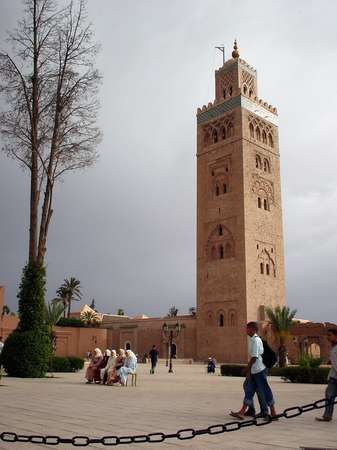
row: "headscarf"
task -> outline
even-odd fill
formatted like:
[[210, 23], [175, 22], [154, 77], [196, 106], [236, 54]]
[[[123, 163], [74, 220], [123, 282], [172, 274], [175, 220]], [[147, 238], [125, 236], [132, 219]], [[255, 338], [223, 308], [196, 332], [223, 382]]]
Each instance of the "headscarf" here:
[[99, 348], [95, 348], [94, 351], [94, 357], [98, 358], [103, 356], [102, 353], [102, 352]]

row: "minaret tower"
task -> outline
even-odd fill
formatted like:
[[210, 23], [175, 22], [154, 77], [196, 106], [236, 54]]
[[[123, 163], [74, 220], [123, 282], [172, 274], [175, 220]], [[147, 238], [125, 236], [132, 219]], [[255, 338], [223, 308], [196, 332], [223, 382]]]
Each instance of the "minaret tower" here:
[[247, 358], [247, 339], [245, 335], [245, 324], [249, 321], [263, 321], [265, 317], [265, 306], [285, 305], [283, 241], [277, 109], [257, 97], [257, 71], [240, 58], [238, 47], [235, 40], [231, 59], [227, 60], [220, 69], [215, 71], [215, 101], [198, 109], [197, 118], [197, 329], [197, 350], [199, 359], [213, 355], [221, 362], [245, 362]]

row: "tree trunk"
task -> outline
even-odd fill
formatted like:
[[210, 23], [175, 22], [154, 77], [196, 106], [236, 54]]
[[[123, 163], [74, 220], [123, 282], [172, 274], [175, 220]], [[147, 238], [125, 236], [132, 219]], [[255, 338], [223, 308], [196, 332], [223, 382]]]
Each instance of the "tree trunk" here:
[[37, 262], [37, 241], [38, 219], [38, 204], [39, 200], [38, 183], [38, 153], [37, 149], [38, 141], [38, 117], [39, 113], [38, 108], [38, 56], [37, 29], [37, 0], [34, 0], [34, 15], [33, 20], [34, 24], [33, 39], [34, 65], [33, 70], [33, 74], [31, 78], [32, 86], [32, 95], [31, 140], [31, 184], [30, 207], [30, 222], [29, 245], [29, 261], [35, 263]]
[[71, 307], [71, 298], [69, 298], [68, 301], [68, 313], [67, 317], [69, 318], [70, 317]]
[[284, 344], [285, 343], [281, 343], [280, 347], [279, 348], [279, 367], [286, 367], [286, 360], [287, 350]]

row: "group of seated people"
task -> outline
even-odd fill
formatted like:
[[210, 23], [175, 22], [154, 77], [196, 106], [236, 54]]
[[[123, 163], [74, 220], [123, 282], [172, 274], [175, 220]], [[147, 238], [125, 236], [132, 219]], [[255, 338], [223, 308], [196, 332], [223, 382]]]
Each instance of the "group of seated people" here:
[[137, 365], [137, 356], [130, 350], [119, 349], [119, 351], [106, 349], [104, 353], [98, 348], [96, 348], [91, 356], [89, 365], [87, 368], [85, 378], [87, 379], [87, 383], [92, 383], [112, 385], [119, 385], [126, 386], [128, 375], [136, 373]]

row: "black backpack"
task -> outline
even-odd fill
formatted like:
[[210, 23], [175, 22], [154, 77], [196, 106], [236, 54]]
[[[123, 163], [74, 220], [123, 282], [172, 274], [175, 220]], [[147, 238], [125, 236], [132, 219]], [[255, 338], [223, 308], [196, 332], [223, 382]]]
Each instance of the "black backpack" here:
[[262, 355], [262, 360], [264, 365], [269, 369], [273, 367], [276, 364], [277, 360], [277, 356], [276, 354], [265, 340], [262, 340], [263, 344], [264, 351]]

